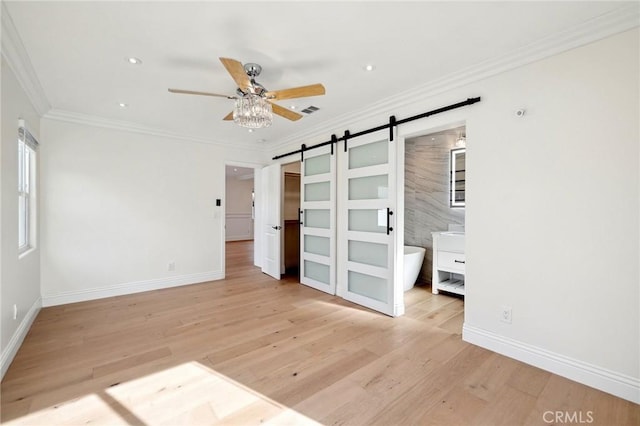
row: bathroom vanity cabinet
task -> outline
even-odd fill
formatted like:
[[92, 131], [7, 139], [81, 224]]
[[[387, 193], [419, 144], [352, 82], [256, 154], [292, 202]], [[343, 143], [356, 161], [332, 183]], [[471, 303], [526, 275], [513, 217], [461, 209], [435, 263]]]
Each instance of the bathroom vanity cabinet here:
[[432, 293], [437, 294], [441, 291], [464, 295], [465, 271], [465, 255], [464, 251], [465, 241], [465, 234], [462, 232], [450, 232], [433, 232], [433, 259], [432, 282]]

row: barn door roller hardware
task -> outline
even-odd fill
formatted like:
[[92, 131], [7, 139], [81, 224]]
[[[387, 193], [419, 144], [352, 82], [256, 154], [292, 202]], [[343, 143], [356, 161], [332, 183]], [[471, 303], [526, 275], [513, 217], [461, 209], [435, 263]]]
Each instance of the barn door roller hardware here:
[[333, 135], [330, 140], [310, 146], [303, 145], [300, 149], [283, 154], [277, 155], [271, 159], [275, 160], [300, 153], [301, 154], [306, 151], [328, 145], [331, 145], [331, 149], [333, 154], [333, 145], [340, 141], [345, 141], [345, 152], [347, 149], [347, 140], [382, 130], [389, 129], [389, 140], [393, 142], [394, 136], [394, 128], [405, 123], [424, 118], [437, 114], [480, 102], [481, 97], [469, 98], [467, 100], [439, 108], [416, 115], [404, 119], [398, 120], [393, 116], [389, 116], [389, 122], [382, 125], [351, 134], [347, 129], [343, 136], [339, 138]]

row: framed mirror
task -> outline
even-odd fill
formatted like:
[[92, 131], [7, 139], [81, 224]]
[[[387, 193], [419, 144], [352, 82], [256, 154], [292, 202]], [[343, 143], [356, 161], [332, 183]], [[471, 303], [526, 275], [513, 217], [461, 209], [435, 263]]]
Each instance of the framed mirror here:
[[466, 148], [458, 148], [450, 150], [450, 208], [461, 208], [465, 207], [465, 191], [466, 159]]

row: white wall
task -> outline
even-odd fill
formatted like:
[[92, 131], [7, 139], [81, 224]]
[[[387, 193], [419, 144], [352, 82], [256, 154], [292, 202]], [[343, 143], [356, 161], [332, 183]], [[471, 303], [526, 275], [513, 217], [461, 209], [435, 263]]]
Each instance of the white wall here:
[[225, 209], [226, 215], [226, 222], [225, 229], [226, 241], [248, 240], [253, 239], [254, 229], [254, 222], [252, 218], [252, 193], [254, 189], [254, 180], [243, 178], [239, 179], [232, 176], [227, 176], [226, 181], [226, 205]]
[[[0, 370], [0, 377], [4, 374], [28, 330], [40, 307], [40, 260], [39, 233], [36, 232], [35, 249], [19, 257], [18, 252], [18, 198], [17, 194], [18, 164], [17, 143], [18, 119], [23, 117], [29, 130], [41, 143], [41, 147], [47, 144], [39, 136], [39, 116], [10, 68], [3, 57], [1, 63], [2, 86], [1, 101], [1, 120], [2, 124], [0, 157], [1, 163], [0, 181], [1, 185], [1, 204], [0, 215], [1, 225], [0, 268], [1, 280], [0, 297], [1, 329], [0, 344], [2, 356]], [[17, 319], [13, 319], [13, 304], [18, 308]], [[42, 154], [38, 151], [37, 156], [38, 164], [42, 159]], [[36, 183], [36, 194], [40, 190]]]
[[[481, 85], [485, 97], [469, 125], [468, 162], [467, 245], [468, 299], [465, 320], [469, 337], [498, 348], [503, 338], [512, 346], [520, 342], [527, 345], [519, 356], [542, 357], [558, 354], [568, 373], [573, 368], [588, 370], [594, 365], [600, 375], [631, 387], [625, 397], [640, 401], [640, 384], [639, 243], [639, 54], [638, 31], [634, 30], [594, 43], [488, 80]], [[513, 307], [513, 323], [509, 325], [499, 321], [501, 306]], [[524, 118], [516, 118], [512, 112], [520, 106], [528, 109]]]
[[244, 178], [240, 179], [228, 176], [226, 180], [226, 209], [227, 213], [236, 214], [251, 214], [252, 204], [252, 200], [251, 196], [254, 186], [253, 179], [248, 179]]
[[[224, 206], [215, 207], [215, 198], [223, 198], [225, 179], [225, 161], [240, 158], [261, 162], [261, 154], [222, 148], [218, 146], [93, 126], [42, 119], [42, 132], [48, 143], [43, 150], [42, 177], [42, 295], [45, 306], [223, 278], [224, 233], [223, 228]], [[175, 271], [168, 270], [171, 262], [175, 263]]]
[[[466, 208], [467, 262], [464, 339], [631, 400], [640, 403], [639, 202], [639, 34], [637, 28], [473, 83], [419, 97], [415, 103], [383, 104], [365, 115], [324, 127], [322, 132], [281, 145], [270, 154], [275, 155], [294, 149], [302, 142], [310, 145], [327, 140], [332, 133], [340, 135], [347, 129], [353, 133], [385, 122], [392, 113], [399, 119], [481, 95], [480, 103], [399, 126], [399, 133], [407, 138], [458, 125], [467, 125], [467, 204]], [[500, 322], [502, 305], [513, 309], [513, 324]], [[520, 107], [528, 110], [523, 118], [517, 118], [513, 112]], [[403, 235], [397, 235], [398, 246], [402, 246]], [[399, 176], [397, 188], [401, 188], [403, 176]]]

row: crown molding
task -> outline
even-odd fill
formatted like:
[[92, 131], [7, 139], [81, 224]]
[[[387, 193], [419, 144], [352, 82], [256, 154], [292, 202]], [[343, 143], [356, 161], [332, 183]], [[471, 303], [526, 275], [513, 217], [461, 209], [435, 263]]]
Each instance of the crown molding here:
[[271, 147], [272, 152], [290, 147], [303, 141], [313, 140], [322, 137], [328, 140], [329, 136], [337, 128], [346, 128], [355, 122], [381, 116], [386, 117], [390, 111], [417, 105], [424, 105], [432, 97], [449, 91], [558, 54], [640, 26], [640, 3], [633, 3], [619, 8], [556, 34], [546, 37], [503, 56], [482, 62], [457, 72], [406, 91], [401, 92], [372, 104], [364, 109], [344, 114], [337, 118], [322, 123], [309, 129], [292, 134]]
[[[294, 133], [267, 148], [251, 144], [234, 142], [233, 146], [247, 148], [265, 153], [283, 149], [294, 144], [328, 136], [338, 128], [345, 128], [357, 121], [388, 115], [388, 111], [423, 104], [434, 96], [525, 65], [639, 26], [640, 22], [640, 5], [634, 2], [556, 34], [530, 44], [507, 55], [482, 62], [471, 67], [381, 100], [363, 109], [344, 114], [337, 118], [323, 122], [309, 129]], [[212, 144], [229, 147], [229, 143], [206, 138], [195, 137], [144, 126], [134, 123], [114, 120], [51, 108], [5, 4], [2, 2], [1, 16], [2, 20], [2, 54], [13, 71], [40, 116], [50, 119], [176, 139], [199, 143]]]
[[43, 118], [57, 121], [103, 128], [167, 138], [196, 143], [229, 147], [250, 149], [254, 151], [265, 151], [263, 147], [249, 143], [245, 143], [234, 141], [233, 144], [213, 139], [191, 136], [187, 134], [177, 133], [157, 128], [145, 126], [136, 123], [118, 120], [108, 119], [96, 116], [64, 110], [54, 108], [45, 114]]
[[1, 20], [1, 54], [11, 69], [39, 115], [42, 116], [50, 110], [51, 106], [47, 98], [20, 37], [8, 11], [6, 4], [2, 1], [0, 14]]

